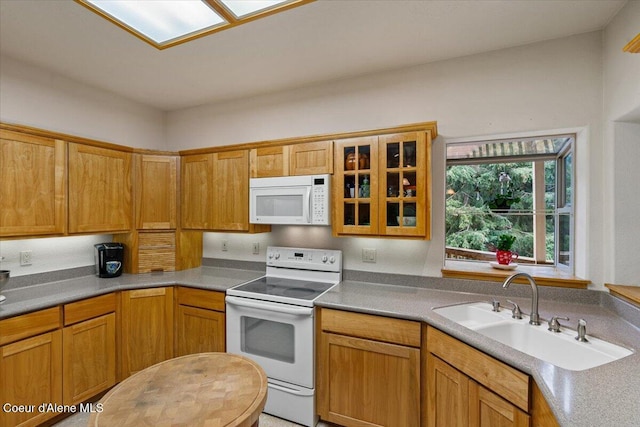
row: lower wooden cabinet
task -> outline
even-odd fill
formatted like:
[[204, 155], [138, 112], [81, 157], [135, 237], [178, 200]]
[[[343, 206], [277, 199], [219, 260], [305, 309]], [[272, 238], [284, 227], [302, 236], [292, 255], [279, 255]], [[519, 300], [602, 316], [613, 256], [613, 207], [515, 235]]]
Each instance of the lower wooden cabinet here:
[[42, 410], [40, 407], [43, 403], [62, 404], [62, 333], [59, 329], [43, 334], [0, 347], [0, 400], [3, 404], [24, 405], [23, 409], [5, 410], [0, 410], [0, 426], [4, 427], [25, 426], [34, 426], [57, 415], [55, 411]]
[[326, 309], [321, 309], [320, 316], [317, 380], [317, 406], [321, 419], [345, 426], [368, 426], [407, 427], [420, 426], [420, 324], [415, 322]]
[[164, 287], [125, 291], [121, 293], [122, 342], [121, 347], [121, 374], [124, 379], [137, 372], [150, 366], [173, 357], [173, 287]]
[[501, 427], [528, 427], [530, 423], [530, 416], [519, 408], [477, 383], [464, 374], [430, 353], [427, 356], [427, 380], [428, 384], [427, 401], [428, 427], [482, 427], [496, 426]]
[[558, 424], [541, 392], [531, 377], [456, 339], [430, 326], [423, 326], [423, 365], [427, 371], [422, 384], [426, 392], [426, 407], [423, 413], [423, 425], [430, 427], [488, 427], [558, 427]]
[[225, 352], [226, 329], [225, 316], [225, 293], [184, 287], [177, 287], [177, 303], [175, 317], [176, 335], [176, 356], [205, 352]]
[[116, 381], [116, 314], [117, 300], [116, 293], [108, 294], [67, 304], [63, 308], [64, 317], [63, 342], [63, 404], [68, 405], [74, 405], [83, 402], [115, 385]]

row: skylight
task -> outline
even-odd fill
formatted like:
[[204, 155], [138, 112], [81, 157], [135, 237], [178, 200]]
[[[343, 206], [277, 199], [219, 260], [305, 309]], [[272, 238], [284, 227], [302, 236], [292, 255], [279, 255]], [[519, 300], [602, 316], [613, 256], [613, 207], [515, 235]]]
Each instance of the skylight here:
[[163, 49], [265, 16], [309, 3], [315, 0], [117, 0], [75, 0], [79, 3], [96, 13], [159, 49]]

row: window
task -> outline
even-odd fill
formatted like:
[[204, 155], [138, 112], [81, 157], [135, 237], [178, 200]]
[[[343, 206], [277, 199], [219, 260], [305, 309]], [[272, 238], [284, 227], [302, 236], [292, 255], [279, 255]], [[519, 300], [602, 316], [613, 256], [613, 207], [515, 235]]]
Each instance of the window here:
[[575, 135], [554, 135], [541, 137], [504, 140], [451, 143], [447, 145], [445, 237], [446, 259], [482, 261], [495, 261], [495, 244], [500, 234], [508, 233], [517, 237], [512, 249], [519, 254], [518, 263], [523, 264], [555, 266], [573, 272], [573, 217], [574, 155]]
[[170, 47], [269, 15], [312, 2], [313, 0], [151, 0], [144, 1], [136, 0], [75, 0], [80, 4], [124, 29], [157, 48], [162, 49]]

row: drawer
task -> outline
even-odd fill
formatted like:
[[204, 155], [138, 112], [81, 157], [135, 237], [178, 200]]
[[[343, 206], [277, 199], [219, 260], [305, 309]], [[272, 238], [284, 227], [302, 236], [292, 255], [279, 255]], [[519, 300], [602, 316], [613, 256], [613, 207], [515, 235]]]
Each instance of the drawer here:
[[321, 327], [323, 331], [346, 335], [403, 345], [415, 347], [420, 347], [421, 343], [421, 329], [420, 322], [399, 319], [366, 314], [349, 312], [339, 310], [327, 309], [321, 309]]
[[64, 305], [64, 325], [66, 326], [113, 312], [116, 310], [116, 293], [111, 293], [101, 296], [87, 299]]
[[38, 311], [6, 319], [0, 321], [0, 345], [31, 337], [42, 333], [57, 329], [61, 326], [60, 307], [54, 307], [52, 308]]
[[178, 304], [213, 310], [224, 312], [225, 310], [225, 293], [223, 292], [211, 291], [185, 287], [178, 287]]

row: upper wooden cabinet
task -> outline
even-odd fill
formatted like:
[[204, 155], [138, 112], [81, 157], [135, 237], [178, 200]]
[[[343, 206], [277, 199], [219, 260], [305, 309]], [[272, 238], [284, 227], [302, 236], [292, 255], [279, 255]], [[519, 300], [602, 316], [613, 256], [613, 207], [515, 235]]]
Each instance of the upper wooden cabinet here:
[[89, 233], [127, 231], [131, 229], [132, 221], [132, 214], [131, 153], [109, 149], [74, 143], [69, 143], [69, 165], [68, 169], [69, 189], [69, 233]]
[[362, 137], [336, 141], [335, 148], [335, 173], [333, 179], [333, 210], [334, 214], [333, 223], [333, 230], [336, 235], [378, 235], [379, 218], [378, 197], [378, 137]]
[[213, 158], [211, 154], [202, 154], [198, 155], [189, 155], [181, 157], [181, 219], [183, 228], [190, 229], [206, 230], [211, 228], [211, 213], [212, 191]]
[[15, 236], [64, 234], [66, 230], [66, 149], [64, 141], [4, 130], [0, 130], [0, 200], [0, 236], [6, 237]]
[[249, 162], [247, 149], [225, 152], [213, 153], [213, 179], [212, 222], [214, 230], [249, 231]]
[[259, 232], [270, 230], [269, 226], [249, 224], [249, 150], [235, 150], [193, 155], [186, 155], [181, 157], [181, 196], [182, 228], [187, 229], [222, 231]]
[[273, 147], [267, 147], [255, 148], [250, 150], [250, 170], [251, 178], [274, 177], [289, 176], [289, 146], [275, 146]]
[[134, 158], [135, 172], [135, 212], [136, 228], [145, 230], [175, 229], [177, 225], [177, 156], [171, 156], [135, 154]]
[[333, 173], [333, 141], [319, 141], [317, 142], [312, 142], [278, 146], [255, 148], [250, 151], [251, 166], [251, 178], [285, 176], [308, 175]]
[[333, 197], [334, 201], [334, 211], [333, 230], [335, 235], [370, 235], [430, 238], [430, 157], [431, 137], [430, 132], [413, 132], [339, 140], [335, 142], [335, 168]]
[[303, 175], [326, 174], [333, 173], [333, 141], [320, 141], [318, 142], [313, 142], [297, 144], [290, 147], [290, 175]]

